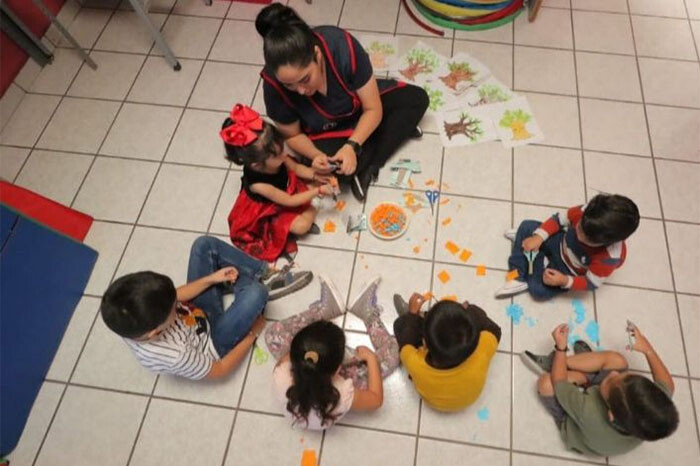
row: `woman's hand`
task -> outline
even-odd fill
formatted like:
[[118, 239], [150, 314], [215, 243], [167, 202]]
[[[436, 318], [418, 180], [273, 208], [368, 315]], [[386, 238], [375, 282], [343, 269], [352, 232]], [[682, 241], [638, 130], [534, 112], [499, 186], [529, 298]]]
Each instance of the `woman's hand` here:
[[340, 162], [341, 166], [337, 173], [346, 175], [350, 175], [354, 173], [356, 169], [357, 165], [357, 157], [355, 153], [353, 148], [348, 144], [344, 144], [336, 153], [330, 160], [333, 161]]
[[236, 268], [229, 266], [220, 269], [210, 275], [210, 278], [213, 284], [217, 284], [226, 282], [231, 283], [235, 283], [238, 277], [238, 272]]
[[334, 178], [331, 174], [314, 173], [313, 180], [311, 181], [318, 183], [322, 185], [329, 184], [331, 184], [331, 179]]

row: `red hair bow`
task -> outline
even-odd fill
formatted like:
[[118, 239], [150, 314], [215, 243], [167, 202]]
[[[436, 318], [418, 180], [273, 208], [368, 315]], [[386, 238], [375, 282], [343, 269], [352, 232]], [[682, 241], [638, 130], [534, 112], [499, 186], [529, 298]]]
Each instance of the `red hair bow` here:
[[259, 136], [253, 131], [262, 131], [264, 124], [258, 113], [250, 107], [240, 104], [236, 104], [230, 114], [233, 124], [221, 130], [220, 135], [225, 143], [238, 147], [243, 147], [248, 145], [256, 140]]

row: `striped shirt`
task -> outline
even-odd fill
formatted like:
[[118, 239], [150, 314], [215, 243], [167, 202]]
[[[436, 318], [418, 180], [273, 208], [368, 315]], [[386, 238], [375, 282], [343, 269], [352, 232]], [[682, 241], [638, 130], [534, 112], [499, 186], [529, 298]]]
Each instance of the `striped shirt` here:
[[593, 290], [602, 285], [603, 281], [625, 262], [626, 254], [626, 246], [623, 240], [606, 246], [592, 247], [579, 241], [575, 230], [583, 215], [584, 206], [576, 206], [569, 209], [564, 219], [557, 213], [541, 224], [539, 228], [534, 232], [545, 240], [561, 230], [565, 230], [563, 239], [560, 245], [560, 256], [573, 276], [569, 278], [569, 283], [563, 287], [576, 291]]
[[142, 365], [149, 370], [159, 373], [176, 375], [197, 380], [206, 377], [210, 371], [214, 361], [220, 359], [213, 345], [210, 326], [205, 313], [200, 309], [188, 304], [177, 302], [176, 317], [171, 325], [149, 340], [139, 341], [126, 338], [124, 339]]

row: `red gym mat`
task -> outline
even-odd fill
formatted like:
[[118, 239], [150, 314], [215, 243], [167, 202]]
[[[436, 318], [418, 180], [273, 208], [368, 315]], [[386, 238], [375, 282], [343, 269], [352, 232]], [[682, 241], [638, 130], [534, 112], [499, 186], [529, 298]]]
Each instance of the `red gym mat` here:
[[0, 202], [34, 220], [50, 228], [76, 240], [82, 242], [89, 230], [93, 221], [92, 217], [58, 203], [31, 191], [4, 181], [0, 181]]

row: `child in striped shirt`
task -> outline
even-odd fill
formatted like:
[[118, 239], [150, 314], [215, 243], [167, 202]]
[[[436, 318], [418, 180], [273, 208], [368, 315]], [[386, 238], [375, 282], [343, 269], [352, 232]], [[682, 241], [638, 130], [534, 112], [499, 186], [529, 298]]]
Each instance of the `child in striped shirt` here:
[[[624, 263], [626, 256], [625, 241], [639, 226], [639, 212], [635, 203], [628, 198], [620, 195], [599, 194], [591, 199], [585, 206], [576, 206], [569, 209], [565, 217], [557, 213], [542, 223], [532, 220], [523, 220], [518, 229], [505, 232], [505, 237], [513, 241], [512, 253], [509, 259], [509, 268], [518, 272], [517, 279], [507, 282], [496, 294], [497, 299], [528, 291], [535, 299], [546, 300], [568, 290], [580, 291], [595, 290], [617, 269]], [[535, 254], [531, 267], [525, 253]]]

